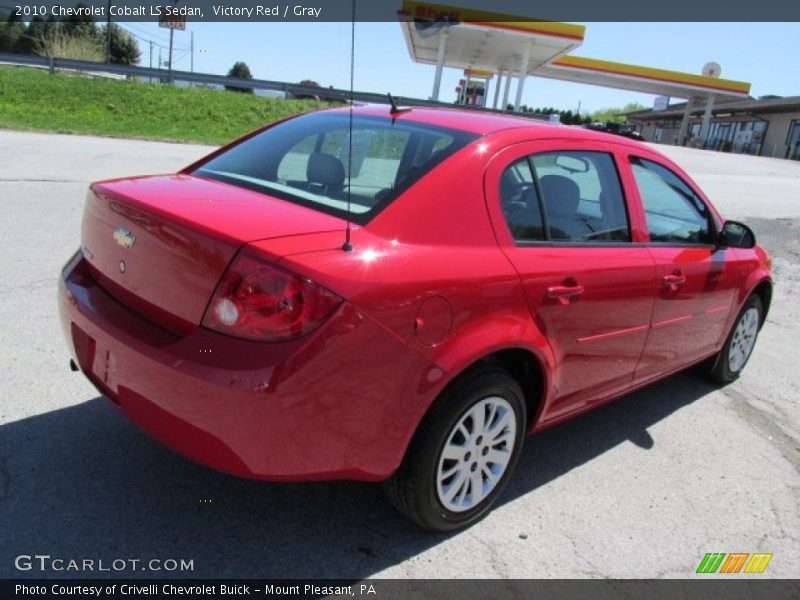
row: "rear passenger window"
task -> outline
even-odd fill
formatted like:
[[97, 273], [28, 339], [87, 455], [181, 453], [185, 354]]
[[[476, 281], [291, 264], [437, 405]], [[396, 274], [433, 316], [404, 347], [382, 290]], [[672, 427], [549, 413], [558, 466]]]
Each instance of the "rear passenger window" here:
[[601, 152], [560, 151], [536, 154], [519, 160], [509, 166], [501, 176], [500, 193], [504, 213], [514, 239], [518, 241], [534, 241], [547, 240], [583, 243], [602, 242], [629, 242], [631, 238], [625, 202], [615, 164], [611, 155]]
[[679, 244], [709, 244], [713, 242], [712, 222], [708, 208], [683, 180], [666, 168], [654, 162], [633, 157], [631, 161], [632, 169], [639, 191], [645, 213], [651, 241], [655, 242]]

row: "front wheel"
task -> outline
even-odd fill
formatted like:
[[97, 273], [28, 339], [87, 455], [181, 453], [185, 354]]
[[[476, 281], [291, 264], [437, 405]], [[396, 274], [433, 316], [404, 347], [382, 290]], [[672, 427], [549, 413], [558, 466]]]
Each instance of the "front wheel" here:
[[710, 376], [713, 381], [723, 385], [731, 382], [738, 378], [751, 356], [763, 318], [763, 304], [759, 296], [753, 294], [745, 303], [735, 322], [723, 348], [716, 357]]
[[401, 467], [384, 485], [390, 500], [404, 515], [424, 528], [439, 531], [451, 531], [467, 525], [487, 513], [507, 482], [520, 454], [526, 421], [523, 394], [517, 382], [501, 369], [489, 368], [467, 374], [449, 386], [436, 401], [414, 437]]

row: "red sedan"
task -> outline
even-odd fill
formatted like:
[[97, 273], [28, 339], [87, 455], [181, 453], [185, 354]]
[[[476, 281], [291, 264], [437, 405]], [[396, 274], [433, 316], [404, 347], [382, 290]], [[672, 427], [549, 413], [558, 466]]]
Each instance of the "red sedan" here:
[[770, 260], [747, 226], [722, 219], [696, 184], [677, 166], [644, 144], [616, 136], [511, 117], [452, 110], [367, 108], [318, 112], [281, 121], [246, 136], [173, 175], [119, 179], [92, 184], [86, 203], [80, 249], [64, 268], [59, 291], [61, 319], [73, 362], [124, 414], [159, 441], [200, 463], [239, 476], [272, 480], [351, 479], [383, 481], [393, 503], [419, 525], [440, 531], [465, 526], [487, 512], [510, 477], [526, 433], [536, 432], [701, 361], [721, 385], [737, 378], [748, 360], [771, 300]]

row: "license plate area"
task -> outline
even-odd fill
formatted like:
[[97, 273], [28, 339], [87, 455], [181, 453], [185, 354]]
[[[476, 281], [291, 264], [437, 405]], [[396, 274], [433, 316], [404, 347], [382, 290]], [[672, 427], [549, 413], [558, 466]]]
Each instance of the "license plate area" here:
[[73, 322], [71, 327], [73, 343], [78, 364], [81, 370], [102, 393], [113, 401], [117, 402], [118, 391], [117, 382], [117, 369], [116, 358], [110, 350], [99, 348], [96, 341]]

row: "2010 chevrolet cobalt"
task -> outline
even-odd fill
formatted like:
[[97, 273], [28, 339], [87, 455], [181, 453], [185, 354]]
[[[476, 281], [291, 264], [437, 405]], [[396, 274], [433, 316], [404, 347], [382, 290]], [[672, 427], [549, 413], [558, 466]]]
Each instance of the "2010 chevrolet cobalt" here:
[[61, 319], [75, 365], [133, 422], [169, 447], [205, 465], [240, 476], [273, 480], [350, 479], [383, 481], [393, 503], [419, 525], [450, 531], [474, 521], [489, 509], [511, 475], [526, 433], [533, 433], [691, 365], [705, 361], [711, 378], [722, 384], [734, 380], [746, 365], [771, 301], [770, 259], [744, 224], [724, 220], [683, 170], [645, 145], [616, 136], [511, 117], [452, 110], [365, 108], [316, 112], [282, 121], [250, 134], [173, 175], [119, 179], [92, 184], [86, 203], [80, 249], [64, 268], [59, 291]]

